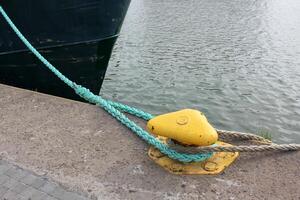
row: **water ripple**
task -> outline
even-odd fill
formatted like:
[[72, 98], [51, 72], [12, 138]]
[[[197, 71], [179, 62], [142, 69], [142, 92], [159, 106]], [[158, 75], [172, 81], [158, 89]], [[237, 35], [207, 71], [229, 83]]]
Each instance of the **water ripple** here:
[[158, 114], [188, 107], [202, 110], [216, 127], [224, 129], [257, 132], [262, 131], [270, 131], [277, 142], [300, 142], [300, 5], [300, 1], [296, 0], [250, 0], [246, 1], [240, 0], [187, 0], [183, 1], [175, 0], [152, 1], [148, 0], [132, 0], [129, 10], [122, 29], [121, 35], [116, 44], [101, 93], [107, 97], [139, 107], [154, 114]]

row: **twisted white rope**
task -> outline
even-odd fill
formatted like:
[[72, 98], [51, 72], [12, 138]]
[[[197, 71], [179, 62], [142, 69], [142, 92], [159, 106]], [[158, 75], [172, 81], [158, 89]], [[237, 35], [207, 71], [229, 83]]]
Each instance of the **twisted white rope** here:
[[169, 146], [169, 147], [177, 151], [177, 152], [194, 154], [195, 153], [221, 152], [251, 152], [274, 151], [291, 151], [300, 150], [300, 144], [277, 144], [273, 143], [269, 140], [260, 136], [250, 133], [244, 133], [235, 131], [217, 130], [218, 133], [221, 138], [225, 138], [227, 139], [229, 138], [241, 140], [250, 140], [259, 144], [261, 145], [250, 145], [228, 146], [218, 146], [214, 145], [210, 146], [183, 146], [177, 142], [172, 141], [174, 140], [168, 139], [167, 142]]

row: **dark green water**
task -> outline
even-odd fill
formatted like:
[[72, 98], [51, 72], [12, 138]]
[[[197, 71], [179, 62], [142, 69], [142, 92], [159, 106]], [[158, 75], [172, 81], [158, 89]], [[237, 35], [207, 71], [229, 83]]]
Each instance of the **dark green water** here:
[[117, 42], [101, 92], [105, 97], [133, 105], [155, 114], [163, 113], [184, 108], [195, 108], [203, 111], [215, 127], [222, 129], [256, 132], [266, 131], [271, 132], [275, 141], [280, 142], [300, 142], [300, 0], [246, 0], [132, 0], [120, 37]]

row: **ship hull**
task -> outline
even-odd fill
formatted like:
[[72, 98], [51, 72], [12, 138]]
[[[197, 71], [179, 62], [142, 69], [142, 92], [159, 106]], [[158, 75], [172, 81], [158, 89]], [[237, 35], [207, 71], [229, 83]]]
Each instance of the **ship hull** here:
[[[28, 0], [9, 0], [0, 2], [1, 4], [19, 29], [40, 52], [45, 57], [61, 72], [73, 81], [88, 88], [94, 93], [98, 94], [102, 84], [108, 64], [113, 46], [117, 38], [129, 4], [129, 0], [53, 0], [49, 1], [45, 0], [36, 1]], [[72, 99], [80, 100], [72, 90], [66, 86], [56, 77], [31, 53], [26, 48], [12, 31], [5, 21], [1, 17], [0, 22], [0, 83], [6, 84]]]

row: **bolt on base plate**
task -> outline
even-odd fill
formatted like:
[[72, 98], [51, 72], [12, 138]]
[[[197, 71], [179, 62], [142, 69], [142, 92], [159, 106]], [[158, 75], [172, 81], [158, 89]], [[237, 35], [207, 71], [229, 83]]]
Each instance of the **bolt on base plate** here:
[[[173, 160], [161, 153], [160, 151], [153, 147], [150, 147], [148, 154], [151, 159], [156, 163], [168, 171], [174, 174], [182, 175], [186, 174], [187, 175], [213, 175], [218, 174], [222, 172], [238, 157], [239, 153], [237, 152], [217, 152], [212, 155], [212, 157], [204, 161], [200, 162], [183, 163], [175, 160]], [[231, 146], [233, 145], [219, 141], [216, 144], [219, 146]], [[167, 138], [159, 136], [159, 139], [164, 142], [166, 142]]]

